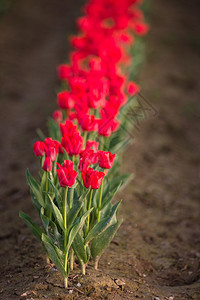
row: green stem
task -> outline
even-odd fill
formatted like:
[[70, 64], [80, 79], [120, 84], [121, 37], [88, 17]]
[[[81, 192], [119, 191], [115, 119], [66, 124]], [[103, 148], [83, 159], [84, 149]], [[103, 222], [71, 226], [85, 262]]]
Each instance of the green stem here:
[[97, 220], [97, 224], [100, 220], [100, 212], [101, 208], [102, 198], [103, 188], [104, 178], [103, 178], [100, 189], [100, 193], [98, 205], [98, 209]]
[[74, 258], [74, 253], [73, 249], [71, 249], [70, 258], [70, 269], [73, 270]]
[[86, 146], [87, 136], [87, 131], [84, 131], [83, 138], [83, 146], [85, 147]]
[[[89, 210], [91, 207], [91, 203], [92, 199], [93, 189], [90, 189], [89, 199], [88, 204], [87, 210]], [[89, 214], [86, 221], [86, 237], [87, 235], [89, 230], [90, 220], [90, 214]]]
[[[63, 223], [65, 231], [64, 232], [64, 251], [65, 251], [67, 243], [67, 214], [66, 210], [67, 206], [67, 201], [68, 187], [65, 188], [65, 189], [63, 205]], [[67, 272], [68, 255], [68, 252], [65, 253], [64, 262], [64, 268], [66, 274]], [[67, 279], [68, 279], [67, 275], [65, 278], [64, 276], [64, 285], [66, 289], [68, 285]]]
[[83, 262], [81, 265], [82, 269], [82, 274], [85, 275], [86, 271], [86, 266]]
[[70, 189], [69, 205], [69, 209], [71, 209], [73, 204], [74, 188], [72, 186]]
[[47, 204], [47, 198], [48, 198], [47, 194], [48, 190], [48, 172], [44, 172], [46, 173], [46, 177], [45, 188], [45, 201]]
[[68, 187], [66, 187], [65, 190], [63, 205], [63, 217], [64, 225], [63, 223], [65, 231], [64, 234], [64, 249], [66, 248], [67, 240], [67, 215], [66, 211], [67, 205], [67, 199]]
[[64, 277], [64, 287], [67, 288], [68, 288], [68, 277], [66, 277], [68, 276]]
[[[72, 157], [72, 161], [74, 165], [75, 165], [75, 155], [73, 153]], [[74, 166], [74, 167], [75, 167], [75, 166]]]
[[104, 136], [101, 136], [100, 145], [99, 144], [100, 148], [99, 146], [100, 150], [102, 150], [103, 152], [104, 146]]

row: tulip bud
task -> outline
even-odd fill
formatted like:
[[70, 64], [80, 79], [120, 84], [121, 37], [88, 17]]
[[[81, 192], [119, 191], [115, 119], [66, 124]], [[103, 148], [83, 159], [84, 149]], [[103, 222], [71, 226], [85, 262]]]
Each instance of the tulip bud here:
[[50, 157], [46, 157], [42, 168], [43, 168], [44, 171], [48, 172], [52, 171], [52, 161]]
[[112, 166], [114, 162], [114, 160], [116, 156], [116, 154], [111, 154], [111, 152], [107, 151], [109, 152], [102, 151], [98, 151], [98, 158], [99, 166], [104, 169], [110, 169]]
[[38, 141], [34, 144], [33, 148], [34, 154], [37, 156], [43, 156], [45, 153], [47, 149], [47, 148], [44, 142], [40, 141]]
[[83, 182], [86, 188], [92, 187], [90, 188], [92, 189], [98, 189], [100, 186], [105, 175], [104, 173], [96, 170], [91, 169], [93, 168], [89, 168], [85, 171], [82, 171], [82, 174]]

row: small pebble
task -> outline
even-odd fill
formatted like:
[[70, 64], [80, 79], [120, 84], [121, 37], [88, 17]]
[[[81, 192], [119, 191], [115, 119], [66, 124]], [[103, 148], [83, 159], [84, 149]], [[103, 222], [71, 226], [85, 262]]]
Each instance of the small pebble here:
[[170, 300], [174, 300], [174, 296], [170, 296], [169, 299]]
[[69, 294], [72, 294], [73, 292], [73, 290], [69, 290]]
[[79, 283], [77, 283], [77, 287], [81, 287], [81, 284]]
[[160, 300], [160, 298], [159, 297], [155, 297], [154, 300]]

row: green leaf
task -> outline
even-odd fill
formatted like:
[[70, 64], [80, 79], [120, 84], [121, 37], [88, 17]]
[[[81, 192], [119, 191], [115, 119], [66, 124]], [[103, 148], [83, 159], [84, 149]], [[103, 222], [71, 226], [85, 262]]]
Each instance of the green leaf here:
[[65, 230], [63, 224], [63, 218], [61, 213], [57, 206], [55, 205], [50, 195], [48, 195], [49, 198], [51, 202], [51, 204], [53, 211], [54, 216], [60, 227], [64, 232]]
[[40, 212], [40, 216], [43, 224], [43, 226], [47, 234], [48, 234], [49, 225], [50, 219], [46, 216], [44, 214], [44, 208], [42, 207]]
[[48, 119], [49, 137], [50, 135], [54, 141], [55, 140], [56, 140], [60, 142], [61, 140], [61, 132], [59, 126], [60, 125], [51, 118]]
[[41, 237], [42, 233], [43, 233], [41, 229], [28, 215], [21, 211], [19, 213], [20, 218], [22, 218], [27, 224], [31, 231], [39, 241], [41, 241]]
[[46, 137], [42, 131], [42, 130], [38, 128], [36, 131], [36, 132], [39, 137], [41, 141], [44, 141]]
[[106, 196], [104, 200], [103, 198], [103, 201], [101, 209], [103, 209], [110, 201], [111, 203], [111, 201], [118, 191], [119, 190], [122, 183], [120, 182], [117, 187], [114, 188], [112, 192], [109, 192], [107, 198]]
[[72, 244], [73, 249], [76, 255], [81, 263], [83, 262], [84, 264], [87, 263], [88, 259], [87, 255], [86, 248], [84, 245], [84, 243], [83, 239], [79, 233], [77, 233]]
[[84, 200], [87, 196], [89, 192], [89, 189], [87, 190], [81, 195], [76, 203], [75, 202], [73, 206], [69, 211], [69, 212], [67, 216], [67, 227], [69, 228], [73, 225], [74, 221], [76, 218], [82, 207], [84, 203]]
[[58, 190], [50, 178], [49, 181], [52, 187], [55, 194], [56, 201], [60, 210], [62, 210], [62, 199], [60, 194]]
[[122, 201], [120, 201], [113, 205], [112, 209], [111, 214], [109, 217], [105, 218], [95, 225], [89, 232], [84, 242], [85, 244], [89, 243], [92, 239], [96, 237], [104, 231], [105, 231], [107, 227], [111, 224], [116, 222], [116, 216], [117, 210], [121, 202]]
[[33, 178], [28, 170], [26, 172], [27, 181], [31, 189], [31, 190], [37, 199], [37, 200], [42, 207], [46, 207], [45, 206], [44, 200], [40, 189], [40, 184]]
[[73, 226], [70, 231], [68, 235], [68, 241], [67, 246], [65, 252], [66, 250], [66, 254], [68, 252], [70, 247], [73, 242], [75, 237], [79, 230], [81, 230], [84, 224], [87, 217], [91, 212], [94, 209], [92, 208], [89, 210], [79, 219], [77, 221]]
[[90, 243], [89, 242], [103, 231], [106, 229], [109, 224], [110, 220], [110, 217], [106, 218], [105, 218], [95, 225], [89, 232], [86, 238], [85, 239], [84, 244]]
[[112, 240], [122, 222], [122, 219], [121, 219], [107, 228], [107, 229], [95, 238], [93, 240], [91, 244], [90, 251], [91, 249], [91, 254], [94, 260], [95, 260], [99, 259], [102, 254], [108, 246]]
[[66, 271], [65, 273], [64, 267], [61, 260], [62, 259], [58, 253], [57, 249], [56, 251], [56, 246], [54, 245], [53, 244], [47, 235], [43, 233], [42, 236], [42, 240], [45, 247], [51, 259], [54, 263], [59, 271], [60, 271], [63, 276], [66, 276]]

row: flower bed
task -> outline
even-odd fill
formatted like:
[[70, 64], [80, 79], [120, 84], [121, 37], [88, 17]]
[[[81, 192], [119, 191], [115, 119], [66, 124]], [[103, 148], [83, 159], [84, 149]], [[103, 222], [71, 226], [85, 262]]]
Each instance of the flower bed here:
[[66, 288], [69, 273], [73, 266], [75, 255], [78, 259], [82, 269], [82, 273], [85, 274], [88, 261], [93, 258], [95, 270], [98, 268], [98, 261], [113, 238], [122, 221], [117, 219], [117, 212], [120, 202], [113, 204], [112, 200], [117, 191], [126, 183], [130, 176], [125, 174], [120, 175], [119, 168], [120, 153], [126, 145], [124, 137], [124, 129], [129, 127], [126, 115], [126, 108], [134, 104], [134, 98], [140, 90], [139, 85], [129, 79], [129, 67], [135, 59], [129, 52], [134, 42], [136, 35], [142, 36], [147, 33], [149, 26], [145, 24], [143, 13], [137, 6], [143, 1], [131, 0], [92, 0], [84, 8], [85, 15], [78, 19], [79, 34], [71, 39], [71, 43], [74, 48], [70, 55], [70, 63], [58, 67], [59, 78], [62, 82], [62, 89], [57, 96], [58, 110], [54, 112], [52, 117], [49, 121], [49, 136], [35, 143], [33, 149], [36, 156], [40, 158], [41, 166], [40, 175], [36, 181], [27, 170], [27, 178], [33, 203], [41, 218], [42, 228], [35, 223], [29, 216], [20, 211], [20, 215], [26, 222], [35, 236], [41, 241], [47, 256], [56, 266], [63, 276]]

